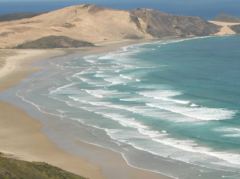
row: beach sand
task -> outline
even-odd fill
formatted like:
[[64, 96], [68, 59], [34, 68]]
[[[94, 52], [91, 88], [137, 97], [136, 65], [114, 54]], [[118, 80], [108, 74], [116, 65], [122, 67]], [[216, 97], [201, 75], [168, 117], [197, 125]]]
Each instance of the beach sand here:
[[61, 55], [65, 53], [64, 51], [56, 50], [21, 50], [5, 49], [1, 49], [0, 52], [0, 91], [2, 91], [7, 89], [12, 86], [13, 86], [19, 82], [19, 81], [32, 72], [33, 72], [37, 69], [33, 67], [32, 68], [31, 63], [41, 59], [44, 59], [52, 57], [57, 55]]
[[[83, 156], [76, 156], [61, 149], [52, 142], [48, 138], [42, 131], [43, 125], [31, 117], [24, 111], [12, 105], [5, 102], [0, 102], [0, 152], [14, 157], [20, 159], [30, 161], [36, 161], [45, 162], [63, 169], [89, 178], [96, 179], [108, 178], [109, 179], [160, 179], [169, 178], [158, 174], [133, 168], [127, 165], [127, 164], [121, 155], [112, 151], [105, 149], [79, 141], [78, 144], [82, 147], [92, 152], [92, 155], [101, 155], [106, 162], [106, 165], [109, 169], [108, 176], [103, 172], [101, 166], [92, 162]], [[36, 67], [30, 65], [37, 60], [48, 59], [54, 56], [63, 55], [67, 51], [59, 50], [0, 50], [0, 92], [5, 90], [17, 84], [28, 75], [37, 70]], [[101, 52], [106, 50], [106, 48], [96, 48], [95, 52]], [[121, 46], [124, 44], [112, 45], [108, 50]], [[75, 49], [67, 50], [69, 54]], [[95, 51], [90, 49], [89, 53]]]

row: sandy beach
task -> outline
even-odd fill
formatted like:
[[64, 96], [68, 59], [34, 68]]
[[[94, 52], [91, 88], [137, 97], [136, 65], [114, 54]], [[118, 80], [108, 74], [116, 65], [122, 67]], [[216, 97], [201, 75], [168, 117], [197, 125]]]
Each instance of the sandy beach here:
[[[48, 138], [42, 131], [42, 124], [28, 115], [26, 112], [10, 104], [4, 102], [0, 102], [0, 114], [1, 118], [0, 123], [1, 128], [0, 133], [0, 152], [14, 157], [20, 159], [30, 161], [38, 161], [45, 162], [63, 169], [85, 177], [97, 179], [108, 178], [112, 178], [137, 179], [141, 178], [156, 179], [168, 178], [155, 173], [145, 171], [133, 168], [127, 165], [127, 164], [120, 154], [92, 145], [79, 141], [79, 145], [84, 148], [89, 150], [94, 155], [101, 155], [106, 162], [111, 174], [107, 176], [105, 174], [102, 170], [101, 166], [88, 160], [85, 156], [76, 156], [66, 152], [61, 149], [52, 142]], [[0, 50], [0, 90], [1, 92], [17, 84], [27, 76], [37, 70], [36, 67], [30, 65], [38, 60], [46, 59], [66, 53], [66, 51], [60, 50]], [[97, 48], [94, 50], [88, 50], [90, 54], [94, 51], [99, 52], [105, 51], [106, 48]], [[107, 50], [111, 50], [124, 44], [111, 45], [111, 48], [107, 48]], [[125, 44], [130, 42], [123, 42]], [[70, 52], [75, 50], [69, 50]]]
[[5, 49], [1, 49], [0, 52], [0, 82], [1, 80], [0, 87], [0, 91], [6, 90], [8, 88], [16, 84], [23, 78], [32, 72], [33, 72], [37, 69], [32, 67], [31, 68], [31, 63], [41, 59], [49, 58], [57, 55], [61, 55], [64, 54], [64, 51], [56, 50], [19, 50]]
[[[122, 5], [113, 3], [81, 4], [74, 2], [63, 2], [39, 3], [32, 6], [30, 2], [0, 3], [2, 9], [0, 17], [0, 144], [0, 155], [19, 160], [33, 162], [43, 162], [89, 179], [150, 179], [189, 178], [197, 179], [206, 178], [216, 179], [235, 176], [240, 176], [240, 155], [238, 150], [240, 143], [236, 139], [239, 135], [240, 128], [234, 120], [239, 119], [238, 92], [235, 87], [240, 85], [238, 81], [239, 71], [237, 67], [239, 56], [237, 46], [239, 42], [240, 26], [240, 19], [223, 14], [211, 21], [206, 19], [214, 16], [212, 7], [197, 13], [198, 3], [192, 13], [178, 3], [173, 9], [166, 3], [145, 3], [133, 2]], [[0, 167], [0, 178], [4, 178], [1, 173], [10, 173]], [[31, 10], [22, 13], [25, 8]], [[225, 38], [214, 38], [220, 36]]]

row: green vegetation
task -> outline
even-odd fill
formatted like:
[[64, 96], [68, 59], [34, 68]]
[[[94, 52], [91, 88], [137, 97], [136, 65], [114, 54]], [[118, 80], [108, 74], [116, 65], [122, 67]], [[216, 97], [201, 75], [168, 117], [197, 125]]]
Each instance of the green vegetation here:
[[240, 25], [234, 25], [230, 27], [232, 28], [231, 29], [237, 33], [238, 34], [240, 34]]
[[45, 37], [44, 37], [34, 41], [28, 42], [25, 43], [17, 46], [16, 48], [19, 49], [41, 49], [58, 48], [70, 48], [87, 47], [91, 47], [95, 45], [89, 42], [72, 39], [68, 37], [64, 36], [47, 36]]
[[59, 168], [55, 167], [52, 166], [45, 163], [35, 162], [30, 162], [22, 161], [14, 159], [1, 156], [0, 157], [0, 178], [3, 179], [86, 179], [86, 178], [78, 176], [74, 174], [65, 171]]
[[240, 17], [231, 16], [231, 15], [224, 13], [222, 13], [220, 14], [213, 19], [216, 21], [230, 22], [235, 23], [233, 22], [238, 23], [240, 22]]

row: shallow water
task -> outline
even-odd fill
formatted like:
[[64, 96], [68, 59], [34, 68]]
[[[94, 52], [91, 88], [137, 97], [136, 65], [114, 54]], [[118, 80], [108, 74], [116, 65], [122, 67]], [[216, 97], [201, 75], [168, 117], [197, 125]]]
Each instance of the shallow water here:
[[[177, 178], [240, 178], [240, 116], [239, 112], [240, 106], [240, 53], [239, 46], [240, 36], [230, 36], [228, 37], [212, 37], [182, 40], [164, 41], [140, 45], [136, 45], [125, 47], [117, 51], [106, 54], [93, 55], [82, 57], [77, 54], [66, 56], [56, 60], [51, 60], [46, 66], [45, 70], [35, 74], [9, 93], [13, 93], [26, 104], [31, 105], [26, 110], [35, 115], [45, 115], [49, 117], [44, 122], [48, 133], [53, 140], [65, 149], [78, 153], [79, 147], [73, 141], [79, 139], [105, 147], [120, 152], [130, 165], [166, 174]], [[59, 126], [52, 129], [47, 127], [52, 117]], [[61, 124], [65, 126], [64, 132], [57, 129]], [[72, 143], [67, 147], [65, 143]]]

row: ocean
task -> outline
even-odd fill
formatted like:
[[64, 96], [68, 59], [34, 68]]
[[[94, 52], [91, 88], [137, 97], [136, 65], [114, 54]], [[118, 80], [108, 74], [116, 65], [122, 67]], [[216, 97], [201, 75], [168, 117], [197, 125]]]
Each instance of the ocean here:
[[20, 85], [5, 93], [0, 97], [13, 102], [21, 106], [25, 105], [25, 110], [42, 121], [45, 127], [45, 132], [60, 146], [66, 150], [77, 153], [81, 150], [75, 142], [76, 140], [83, 141], [116, 151], [122, 154], [128, 164], [135, 167], [162, 173], [175, 178], [188, 179], [214, 179], [225, 178], [236, 179], [240, 178], [240, 52], [239, 48], [240, 36], [226, 36], [224, 37], [209, 37], [161, 41], [127, 46], [115, 51], [107, 53], [82, 56], [78, 53], [56, 58], [42, 64], [45, 68], [23, 81]]
[[225, 13], [236, 16], [240, 16], [240, 3], [235, 0], [210, 0], [212, 1], [206, 0], [198, 1], [186, 0], [182, 1], [176, 0], [158, 0], [160, 1], [152, 0], [131, 0], [133, 1], [125, 0], [118, 1], [108, 0], [70, 0], [66, 1], [52, 0], [51, 1], [47, 0], [40, 1], [32, 0], [11, 0], [13, 1], [0, 0], [0, 15], [3, 14], [21, 12], [44, 12], [54, 10], [68, 6], [73, 5], [88, 3], [96, 4], [101, 6], [119, 9], [127, 9], [146, 8], [150, 8], [157, 9], [164, 12], [172, 13], [177, 15], [194, 16], [199, 16], [205, 19], [211, 19], [220, 13]]

